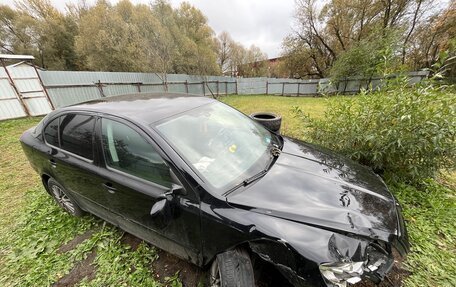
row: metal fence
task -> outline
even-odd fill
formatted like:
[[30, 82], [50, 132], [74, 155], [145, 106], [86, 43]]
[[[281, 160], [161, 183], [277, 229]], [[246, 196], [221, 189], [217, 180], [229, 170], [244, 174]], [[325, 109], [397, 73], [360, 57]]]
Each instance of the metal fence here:
[[[19, 103], [18, 100], [26, 98], [23, 90], [18, 89], [17, 95], [10, 91], [11, 87], [28, 85], [22, 80], [27, 81], [27, 77], [19, 81], [3, 82], [6, 78], [0, 73], [0, 120], [3, 119], [48, 113], [51, 109], [62, 107], [94, 99], [124, 94], [158, 92], [170, 92], [214, 96], [236, 94], [263, 94], [289, 96], [312, 96], [324, 93], [356, 93], [363, 89], [376, 89], [381, 87], [383, 82], [381, 78], [362, 79], [358, 78], [351, 78], [334, 85], [327, 79], [298, 80], [292, 79], [258, 78], [238, 78], [218, 76], [196, 76], [180, 74], [136, 73], [108, 72], [43, 71], [34, 69], [38, 76], [29, 77], [28, 81], [42, 81], [33, 83], [42, 85], [40, 99], [48, 102], [49, 107], [43, 107], [39, 113], [32, 113], [26, 109], [20, 109], [20, 105], [12, 107], [12, 99]], [[414, 84], [427, 76], [427, 72], [411, 72], [409, 76], [409, 81]], [[7, 70], [14, 74], [14, 67], [10, 67]], [[22, 111], [19, 113], [11, 113], [11, 110]], [[31, 90], [37, 90], [38, 86]], [[1, 100], [5, 97], [9, 100]]]
[[33, 116], [45, 114], [49, 112], [54, 108], [48, 96], [46, 91], [43, 87], [38, 73], [36, 67], [27, 63], [23, 62], [6, 67], [2, 61], [2, 69], [0, 69], [0, 120], [3, 119], [21, 117], [29, 115]]
[[118, 95], [136, 93], [167, 92], [217, 96], [220, 95], [237, 94], [237, 89], [236, 78], [209, 76], [204, 77], [178, 74], [172, 74], [162, 75], [154, 73], [139, 73], [75, 72], [45, 71], [41, 71], [40, 74], [43, 84], [49, 95], [51, 100], [57, 108], [89, 100]]

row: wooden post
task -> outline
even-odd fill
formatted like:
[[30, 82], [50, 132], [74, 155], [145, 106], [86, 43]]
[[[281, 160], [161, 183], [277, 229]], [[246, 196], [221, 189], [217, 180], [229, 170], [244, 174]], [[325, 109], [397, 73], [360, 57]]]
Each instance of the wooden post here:
[[205, 82], [203, 79], [202, 83], [203, 91], [203, 92], [204, 97], [206, 95], [205, 88]]
[[228, 81], [225, 81], [225, 95], [228, 95]]
[[141, 86], [140, 88], [141, 84], [139, 81], [137, 84], [137, 87], [138, 93], [141, 93]]
[[235, 92], [237, 96], [238, 94], [238, 80], [236, 77], [235, 82]]
[[189, 93], [188, 80], [186, 79], [185, 83], [185, 87], [186, 93], [187, 95]]
[[302, 83], [298, 82], [297, 96], [301, 95], [300, 94], [300, 84]]
[[266, 95], [268, 95], [268, 84], [269, 86], [268, 80], [266, 80]]
[[284, 96], [284, 94], [285, 82], [283, 82], [282, 85], [282, 96]]
[[216, 82], [217, 96], [219, 96], [219, 81], [217, 80]]
[[14, 82], [9, 72], [6, 67], [6, 65], [3, 59], [0, 59], [2, 65], [6, 73], [10, 84], [13, 88], [22, 107], [24, 111], [27, 116], [31, 116], [31, 115], [19, 91], [14, 83]]

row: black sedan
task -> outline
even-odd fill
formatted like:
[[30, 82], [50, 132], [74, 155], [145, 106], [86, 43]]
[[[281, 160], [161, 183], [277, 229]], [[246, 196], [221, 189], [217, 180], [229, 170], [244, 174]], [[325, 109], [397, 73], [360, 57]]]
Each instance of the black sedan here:
[[106, 98], [56, 110], [48, 115], [35, 127], [25, 132], [21, 138], [22, 147], [32, 166], [38, 173], [47, 191], [63, 209], [77, 217], [89, 212], [156, 246], [202, 267], [208, 268], [210, 286], [255, 286], [252, 257], [271, 263], [295, 286], [345, 286], [367, 279], [379, 284], [395, 264], [393, 254], [405, 255], [410, 247], [399, 205], [380, 178], [367, 168], [319, 147], [274, 133], [233, 108], [210, 98], [175, 94], [138, 94]]

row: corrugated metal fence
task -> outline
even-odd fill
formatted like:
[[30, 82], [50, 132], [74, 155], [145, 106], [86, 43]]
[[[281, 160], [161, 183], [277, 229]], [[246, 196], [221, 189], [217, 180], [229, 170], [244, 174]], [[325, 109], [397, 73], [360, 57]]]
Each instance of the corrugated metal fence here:
[[97, 99], [103, 97], [135, 93], [168, 92], [207, 95], [224, 95], [236, 93], [236, 78], [209, 76], [205, 77], [176, 74], [161, 75], [154, 73], [139, 73], [75, 72], [45, 71], [41, 71], [40, 74], [43, 84], [55, 106], [61, 107], [93, 99]]
[[[17, 86], [30, 85], [30, 91], [39, 90], [35, 85], [41, 82], [35, 82], [38, 78], [26, 77], [13, 83], [5, 82], [8, 78], [0, 73], [0, 119], [11, 118], [48, 113], [52, 107], [58, 108], [90, 100], [123, 94], [158, 92], [172, 92], [212, 96], [235, 94], [265, 94], [289, 96], [311, 96], [326, 93], [357, 93], [363, 88], [379, 88], [382, 84], [381, 78], [361, 79], [354, 78], [342, 81], [337, 85], [332, 85], [328, 79], [303, 80], [287, 79], [261, 78], [238, 78], [215, 76], [195, 76], [180, 74], [134, 73], [110, 72], [84, 72], [62, 71], [38, 71], [38, 75], [41, 79], [43, 88], [40, 95], [40, 99], [47, 100], [43, 95], [48, 96], [49, 100], [49, 107], [43, 107], [39, 109], [40, 113], [33, 113], [22, 108], [18, 100], [25, 98], [24, 91], [20, 89], [17, 97], [10, 87]], [[410, 83], [416, 83], [427, 76], [427, 72], [413, 72], [409, 74]], [[21, 83], [29, 78], [30, 84]], [[13, 74], [14, 67], [7, 68]], [[12, 113], [12, 110], [21, 112]]]
[[36, 67], [24, 62], [23, 62], [0, 69], [0, 119], [22, 117], [28, 115], [34, 116], [48, 113], [53, 109], [52, 102], [48, 99], [47, 94], [41, 83]]

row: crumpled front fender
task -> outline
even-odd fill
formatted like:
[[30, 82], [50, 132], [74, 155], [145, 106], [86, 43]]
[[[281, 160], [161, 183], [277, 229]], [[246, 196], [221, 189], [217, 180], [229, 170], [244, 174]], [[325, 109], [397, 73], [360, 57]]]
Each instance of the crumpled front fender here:
[[[354, 234], [341, 234], [341, 231], [333, 230], [320, 226], [316, 226], [245, 210], [237, 210], [238, 212], [228, 212], [223, 209], [217, 210], [218, 215], [230, 220], [238, 228], [249, 234], [250, 239], [246, 240], [252, 251], [264, 260], [273, 264], [294, 286], [333, 286], [325, 283], [319, 270], [319, 266], [323, 263], [346, 262], [365, 262], [366, 267], [373, 263], [382, 262], [375, 272], [383, 272], [378, 276], [371, 276], [370, 271], [366, 271], [364, 277], [368, 277], [375, 282], [389, 271], [392, 262], [391, 249], [393, 242], [387, 243], [375, 239]], [[379, 242], [383, 246], [378, 253], [379, 248], [375, 247]], [[382, 260], [378, 261], [381, 256]]]

